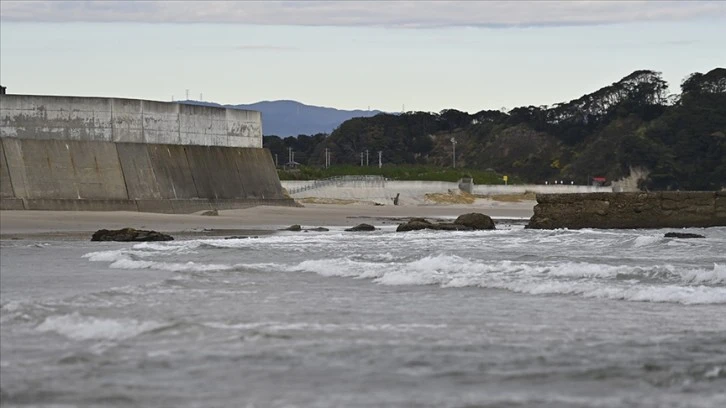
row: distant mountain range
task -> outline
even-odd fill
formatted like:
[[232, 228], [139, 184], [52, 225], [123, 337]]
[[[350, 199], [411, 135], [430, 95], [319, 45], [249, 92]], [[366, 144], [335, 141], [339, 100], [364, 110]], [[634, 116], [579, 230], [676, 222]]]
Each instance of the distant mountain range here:
[[352, 118], [359, 117], [370, 117], [382, 112], [377, 110], [341, 110], [333, 108], [308, 105], [293, 100], [265, 101], [249, 104], [225, 105], [209, 102], [186, 100], [179, 103], [253, 110], [261, 112], [263, 132], [264, 135], [274, 135], [282, 137], [303, 135], [312, 135], [320, 133], [330, 133], [342, 123]]

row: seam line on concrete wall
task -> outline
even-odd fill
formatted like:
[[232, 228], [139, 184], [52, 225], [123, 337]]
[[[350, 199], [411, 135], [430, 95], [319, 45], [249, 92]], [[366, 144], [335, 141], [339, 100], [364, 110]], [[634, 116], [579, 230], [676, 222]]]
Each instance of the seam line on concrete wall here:
[[10, 166], [7, 157], [6, 148], [4, 144], [4, 140], [0, 140], [0, 143], [3, 143], [3, 150], [2, 148], [3, 154], [3, 158], [5, 162], [8, 169], [8, 180], [10, 184], [12, 193], [14, 197], [19, 197], [16, 191], [15, 192], [15, 187], [12, 181], [12, 177], [11, 177], [9, 168]]
[[116, 143], [113, 143], [113, 149], [115, 150], [118, 161], [121, 174], [127, 199], [132, 199], [132, 198], [129, 193], [129, 189], [127, 179], [126, 181], [126, 176], [120, 155], [119, 156], [118, 148]]
[[[192, 170], [192, 164], [191, 166], [192, 161], [190, 159], [189, 154], [190, 154], [186, 146], [182, 146], [184, 154], [184, 156], [188, 164], [188, 168], [190, 169], [190, 173], [192, 180], [193, 185], [196, 193], [196, 196], [201, 198], [200, 195], [199, 191], [200, 191], [199, 187], [199, 183], [195, 176], [195, 171]], [[217, 208], [213, 206], [213, 209]], [[209, 199], [208, 196], [207, 199]]]
[[141, 112], [140, 117], [141, 115], [141, 137], [142, 143], [148, 143], [146, 139], [145, 130], [144, 124], [145, 126], [144, 114], [145, 110], [144, 109], [144, 101], [142, 100], [140, 104], [140, 108]]

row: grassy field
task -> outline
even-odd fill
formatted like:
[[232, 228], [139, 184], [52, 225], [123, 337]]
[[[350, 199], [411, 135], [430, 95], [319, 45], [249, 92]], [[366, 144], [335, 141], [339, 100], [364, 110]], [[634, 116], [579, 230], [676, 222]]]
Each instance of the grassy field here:
[[[332, 166], [328, 168], [301, 166], [295, 170], [277, 170], [280, 180], [311, 180], [322, 179], [335, 176], [354, 175], [379, 175], [392, 180], [448, 181], [453, 183], [464, 177], [473, 177], [475, 184], [490, 184], [499, 185], [504, 184], [503, 175], [490, 171], [467, 169], [457, 169], [429, 166], [402, 165], [396, 166], [384, 166], [380, 168], [372, 166], [358, 166], [347, 165], [343, 166]], [[509, 177], [508, 184], [520, 184], [519, 180]]]

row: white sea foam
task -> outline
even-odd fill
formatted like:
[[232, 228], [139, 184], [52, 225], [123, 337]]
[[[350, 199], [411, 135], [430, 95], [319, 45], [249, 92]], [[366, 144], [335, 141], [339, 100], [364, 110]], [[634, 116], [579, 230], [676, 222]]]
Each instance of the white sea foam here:
[[[656, 266], [646, 268], [629, 266], [569, 262], [561, 263], [527, 263], [507, 261], [486, 262], [474, 261], [455, 255], [433, 255], [409, 262], [372, 263], [356, 261], [346, 258], [321, 259], [304, 261], [294, 266], [278, 266], [291, 271], [311, 272], [326, 276], [336, 276], [373, 279], [377, 283], [385, 285], [438, 285], [444, 287], [477, 287], [503, 289], [515, 292], [539, 295], [552, 294], [578, 295], [584, 297], [636, 301], [667, 302], [689, 304], [726, 303], [726, 287], [710, 286], [705, 284], [718, 285], [724, 283], [724, 267], [716, 263], [713, 270], [692, 269], [682, 270], [670, 265]], [[624, 275], [630, 279], [617, 280]]]
[[[722, 262], [712, 267], [682, 265], [678, 257], [667, 257], [660, 263], [639, 262], [641, 257], [634, 253], [625, 263], [604, 254], [597, 262], [584, 262], [577, 259], [599, 259], [589, 253], [577, 253], [579, 248], [607, 245], [623, 248], [646, 248], [663, 251], [662, 234], [645, 235], [636, 231], [565, 230], [535, 231], [522, 236], [520, 230], [510, 230], [442, 233], [438, 231], [418, 231], [402, 234], [379, 232], [367, 235], [332, 232], [324, 234], [277, 234], [254, 239], [209, 239], [155, 243], [140, 243], [127, 250], [93, 252], [85, 255], [90, 261], [109, 262], [109, 267], [117, 269], [148, 269], [179, 272], [201, 272], [249, 269], [270, 272], [309, 272], [321, 275], [369, 279], [384, 285], [438, 285], [444, 287], [473, 287], [496, 288], [531, 294], [566, 294], [587, 297], [641, 301], [690, 303], [725, 303], [726, 268]], [[205, 263], [194, 257], [192, 263], [175, 259], [177, 255], [217, 248], [238, 249], [286, 254], [289, 261], [261, 263], [259, 257], [250, 257], [250, 263]], [[497, 259], [499, 251], [520, 253], [522, 248], [531, 248], [531, 255], [514, 261]], [[565, 251], [561, 260], [552, 256], [559, 249]], [[427, 257], [415, 254], [430, 253]], [[221, 259], [230, 259], [227, 253]]]
[[264, 321], [262, 322], [240, 323], [208, 322], [203, 325], [212, 328], [226, 330], [263, 330], [272, 332], [301, 330], [299, 331], [318, 331], [327, 332], [350, 331], [359, 332], [366, 331], [405, 332], [420, 329], [442, 329], [448, 326], [443, 324], [409, 323], [386, 323], [376, 324], [354, 323], [331, 323], [309, 322], [292, 322]]
[[663, 240], [663, 235], [648, 235], [646, 236], [640, 236], [636, 237], [633, 241], [633, 247], [639, 248], [655, 244]]
[[15, 312], [19, 310], [20, 310], [23, 305], [21, 302], [17, 301], [10, 301], [4, 303], [0, 305], [0, 309], [4, 312]]
[[297, 265], [290, 266], [280, 265], [280, 268], [292, 272], [312, 272], [324, 276], [354, 277], [359, 278], [375, 278], [380, 276], [385, 272], [382, 267], [383, 264], [377, 263], [356, 261], [346, 258], [335, 258], [333, 259], [328, 259], [310, 260], [304, 261]]
[[144, 332], [158, 328], [163, 324], [151, 321], [140, 321], [133, 319], [116, 319], [100, 318], [80, 315], [77, 311], [69, 315], [53, 316], [48, 317], [35, 329], [42, 332], [55, 332], [73, 340], [89, 340], [93, 339], [102, 340], [122, 340], [134, 337]]
[[239, 267], [234, 265], [220, 264], [205, 264], [193, 262], [190, 261], [185, 263], [165, 262], [138, 260], [124, 259], [118, 259], [109, 265], [110, 268], [119, 269], [150, 269], [175, 272], [194, 272], [221, 271], [232, 270]]
[[686, 270], [680, 273], [684, 282], [695, 284], [726, 284], [726, 264], [714, 264], [713, 270], [701, 269]]

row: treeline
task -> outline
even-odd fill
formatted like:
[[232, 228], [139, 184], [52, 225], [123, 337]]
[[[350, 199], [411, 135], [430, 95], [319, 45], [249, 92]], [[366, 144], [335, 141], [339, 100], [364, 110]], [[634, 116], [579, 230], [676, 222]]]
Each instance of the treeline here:
[[439, 113], [409, 112], [398, 114], [383, 113], [367, 118], [354, 118], [343, 123], [331, 134], [303, 135], [285, 138], [265, 136], [264, 143], [283, 166], [289, 159], [290, 147], [294, 153], [294, 162], [319, 167], [325, 163], [325, 150], [329, 149], [331, 165], [360, 163], [360, 153], [367, 151], [370, 165], [377, 165], [379, 150], [385, 164], [452, 166], [454, 149], [456, 153], [456, 166], [484, 170], [488, 169], [529, 182], [564, 179], [584, 184], [593, 176], [616, 180], [628, 175], [633, 168], [647, 170], [648, 176], [641, 187], [652, 190], [716, 190], [726, 187], [726, 68], [716, 68], [705, 74], [693, 73], [682, 82], [680, 95], [667, 95], [668, 85], [659, 72], [644, 70], [636, 71], [617, 82], [572, 101], [551, 106], [534, 106], [518, 107], [507, 112], [486, 110], [472, 114], [451, 109]]

